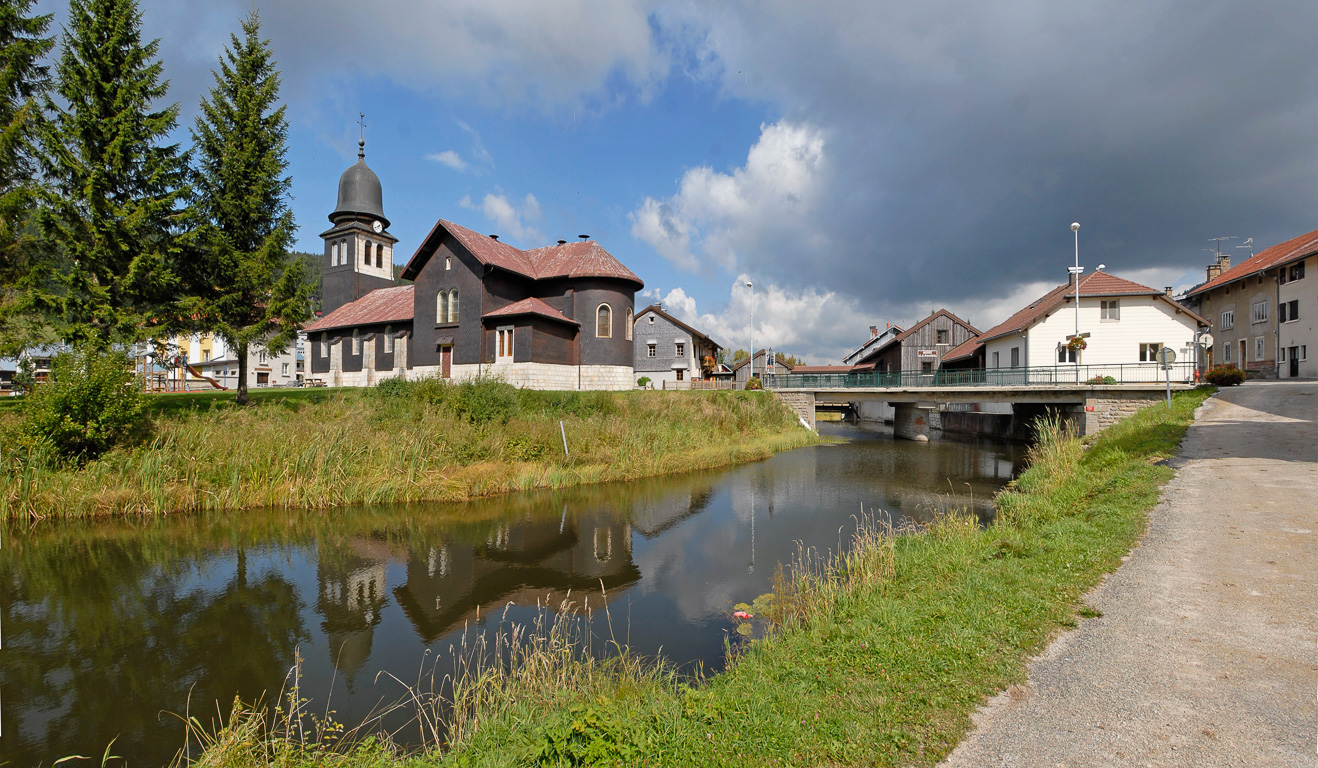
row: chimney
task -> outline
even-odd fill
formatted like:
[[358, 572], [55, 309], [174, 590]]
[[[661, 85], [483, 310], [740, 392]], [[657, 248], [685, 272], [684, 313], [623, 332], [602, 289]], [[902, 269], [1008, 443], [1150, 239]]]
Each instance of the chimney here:
[[1228, 254], [1223, 254], [1218, 258], [1218, 262], [1222, 271], [1228, 271], [1231, 267], [1230, 258]]
[[499, 237], [499, 235], [495, 234], [491, 234], [490, 233], [489, 238], [497, 241]]
[[1173, 286], [1165, 286], [1165, 292], [1169, 297], [1173, 295]]
[[1211, 281], [1220, 275], [1222, 271], [1221, 263], [1219, 262], [1207, 266], [1206, 271], [1207, 281]]
[[877, 326], [870, 326], [869, 328], [871, 332], [871, 338], [877, 337], [879, 333]]

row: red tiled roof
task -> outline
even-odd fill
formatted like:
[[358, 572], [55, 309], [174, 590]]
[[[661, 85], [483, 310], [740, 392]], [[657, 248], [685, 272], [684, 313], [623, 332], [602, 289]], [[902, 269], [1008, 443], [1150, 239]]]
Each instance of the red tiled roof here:
[[525, 251], [525, 255], [535, 268], [535, 276], [539, 279], [562, 277], [578, 278], [585, 277], [609, 277], [633, 281], [642, 286], [641, 280], [595, 241], [577, 241]]
[[576, 321], [571, 319], [539, 298], [528, 298], [513, 303], [499, 309], [483, 314], [482, 318], [489, 318], [508, 317], [531, 314], [544, 317], [573, 325], [581, 325]]
[[[1057, 287], [1041, 298], [1014, 314], [1005, 321], [983, 333], [979, 338], [981, 342], [1000, 337], [1026, 328], [1061, 305], [1076, 294], [1074, 287], [1068, 282]], [[1164, 292], [1100, 271], [1096, 271], [1080, 278], [1079, 291], [1082, 297], [1125, 296], [1141, 295], [1166, 297]], [[1177, 308], [1200, 320], [1199, 316], [1176, 304]]]
[[622, 279], [634, 282], [642, 288], [644, 284], [639, 278], [595, 241], [581, 241], [523, 251], [503, 242], [442, 219], [437, 222], [404, 268], [402, 276], [407, 279], [415, 278], [425, 260], [431, 255], [436, 238], [446, 232], [456, 240], [481, 263], [513, 272], [532, 279], [599, 277]]
[[303, 329], [310, 332], [344, 327], [412, 320], [414, 315], [413, 285], [376, 289], [357, 300], [342, 306]]
[[1318, 251], [1318, 229], [1279, 244], [1270, 247], [1241, 263], [1225, 271], [1213, 279], [1191, 289], [1185, 296], [1192, 296], [1293, 260], [1310, 255]]
[[944, 362], [952, 361], [966, 358], [972, 356], [983, 344], [981, 337], [975, 336], [956, 346], [944, 353], [941, 359]]

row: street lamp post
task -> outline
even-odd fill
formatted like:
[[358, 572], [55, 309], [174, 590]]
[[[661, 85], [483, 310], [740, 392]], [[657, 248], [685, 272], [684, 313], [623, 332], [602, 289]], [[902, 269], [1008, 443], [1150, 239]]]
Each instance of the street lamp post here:
[[1070, 227], [1075, 236], [1075, 267], [1071, 270], [1075, 284], [1075, 336], [1079, 337], [1079, 312], [1080, 290], [1080, 278], [1081, 270], [1078, 260], [1078, 231], [1081, 225], [1077, 222], [1073, 222]]
[[754, 300], [753, 283], [746, 280], [745, 285], [750, 291], [750, 324], [749, 328], [750, 342], [750, 346], [748, 351], [749, 357], [748, 363], [750, 368], [748, 378], [748, 383], [754, 376], [754, 329], [753, 325], [754, 311]]

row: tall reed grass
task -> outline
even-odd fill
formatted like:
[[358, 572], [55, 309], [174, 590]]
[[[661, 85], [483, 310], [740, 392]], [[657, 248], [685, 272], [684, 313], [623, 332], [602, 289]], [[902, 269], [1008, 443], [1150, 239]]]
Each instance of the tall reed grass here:
[[[197, 510], [232, 510], [255, 507], [333, 507], [351, 504], [460, 500], [518, 490], [556, 488], [693, 470], [767, 457], [775, 452], [817, 442], [817, 435], [800, 428], [790, 410], [767, 395], [720, 392], [550, 393], [510, 390], [515, 399], [502, 418], [476, 419], [472, 410], [489, 406], [476, 395], [461, 396], [458, 387], [439, 386], [448, 400], [437, 403], [420, 387], [398, 398], [373, 391], [338, 391], [318, 402], [186, 410], [175, 399], [157, 410], [152, 437], [143, 445], [120, 447], [81, 467], [64, 465], [17, 438], [17, 415], [0, 415], [0, 519], [161, 514]], [[571, 456], [563, 454], [560, 419]]]

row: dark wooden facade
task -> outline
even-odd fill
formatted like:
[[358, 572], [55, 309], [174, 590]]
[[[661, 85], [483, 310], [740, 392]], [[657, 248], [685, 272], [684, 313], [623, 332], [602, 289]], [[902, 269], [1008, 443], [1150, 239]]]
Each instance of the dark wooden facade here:
[[980, 331], [943, 308], [925, 318], [870, 352], [858, 362], [856, 367], [861, 370], [892, 371], [905, 371], [936, 370], [941, 367], [943, 354], [978, 335]]

